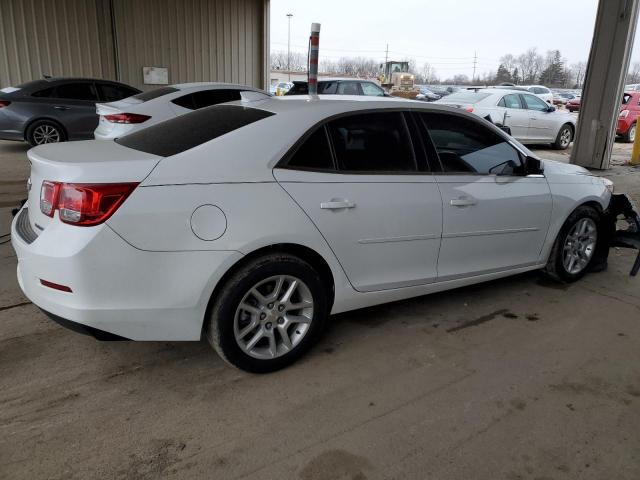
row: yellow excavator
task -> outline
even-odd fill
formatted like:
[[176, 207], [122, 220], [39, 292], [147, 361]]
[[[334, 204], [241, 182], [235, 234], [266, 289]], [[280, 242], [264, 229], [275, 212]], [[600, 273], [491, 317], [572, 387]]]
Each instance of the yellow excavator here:
[[409, 72], [409, 63], [405, 61], [388, 61], [380, 65], [381, 73], [379, 78], [382, 87], [392, 95], [407, 98], [415, 98], [419, 92], [415, 86], [415, 76]]

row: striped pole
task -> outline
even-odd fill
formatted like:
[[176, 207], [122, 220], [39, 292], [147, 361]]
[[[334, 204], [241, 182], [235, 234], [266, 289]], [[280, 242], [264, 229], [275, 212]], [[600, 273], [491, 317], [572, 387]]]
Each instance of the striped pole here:
[[317, 95], [317, 81], [318, 69], [319, 47], [320, 23], [312, 23], [311, 27], [311, 31], [309, 53], [308, 91], [309, 95]]

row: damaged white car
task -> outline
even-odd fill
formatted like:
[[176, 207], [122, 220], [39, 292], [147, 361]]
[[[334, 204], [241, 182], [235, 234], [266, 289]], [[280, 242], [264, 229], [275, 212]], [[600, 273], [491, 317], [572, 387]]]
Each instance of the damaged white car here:
[[29, 151], [32, 188], [27, 202], [17, 213], [12, 226], [12, 242], [18, 256], [18, 280], [26, 296], [58, 322], [104, 339], [159, 340], [198, 340], [204, 335], [223, 358], [237, 367], [254, 372], [272, 371], [292, 363], [316, 342], [330, 314], [418, 296], [539, 269], [564, 282], [575, 281], [591, 269], [603, 267], [610, 244], [636, 243], [638, 222], [621, 234], [615, 232], [615, 219], [620, 212], [636, 223], [638, 217], [625, 197], [613, 196], [613, 184], [579, 167], [540, 159], [499, 128], [458, 108], [400, 100], [336, 96], [297, 96], [253, 102], [250, 107], [240, 102], [204, 108], [112, 141], [90, 141], [40, 146]]

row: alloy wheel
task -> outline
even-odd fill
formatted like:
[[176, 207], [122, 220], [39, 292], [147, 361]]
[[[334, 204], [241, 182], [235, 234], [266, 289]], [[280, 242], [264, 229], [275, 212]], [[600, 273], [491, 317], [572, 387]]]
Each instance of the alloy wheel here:
[[571, 130], [568, 128], [566, 128], [562, 130], [560, 137], [560, 143], [562, 147], [568, 147], [571, 141]]
[[572, 227], [567, 236], [564, 243], [563, 254], [563, 264], [566, 272], [573, 275], [581, 273], [586, 267], [593, 256], [596, 247], [597, 239], [597, 227], [595, 221], [590, 218], [582, 218]]
[[310, 289], [301, 279], [287, 275], [278, 275], [263, 280], [256, 284], [245, 294], [236, 310], [234, 321], [234, 334], [236, 342], [243, 352], [257, 359], [271, 359], [283, 356], [295, 348], [302, 340], [309, 330], [313, 319], [314, 303]]
[[36, 127], [33, 132], [33, 140], [36, 145], [40, 145], [50, 143], [55, 143], [60, 142], [60, 133], [58, 129], [51, 125], [47, 124], [43, 124]]
[[630, 128], [628, 136], [630, 142], [634, 142], [636, 133], [636, 124], [633, 124]]

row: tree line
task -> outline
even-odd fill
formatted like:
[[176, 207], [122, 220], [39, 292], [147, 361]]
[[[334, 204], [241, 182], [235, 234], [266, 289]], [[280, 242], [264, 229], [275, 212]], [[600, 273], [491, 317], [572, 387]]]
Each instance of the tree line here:
[[[499, 63], [496, 71], [486, 71], [473, 78], [465, 74], [457, 74], [449, 77], [441, 78], [435, 68], [427, 62], [418, 66], [414, 58], [400, 59], [409, 62], [409, 69], [416, 77], [416, 84], [479, 85], [494, 85], [502, 83], [526, 84], [541, 84], [554, 88], [582, 88], [586, 71], [586, 61], [581, 61], [569, 64], [558, 49], [547, 51], [544, 55], [538, 52], [537, 48], [533, 47], [518, 55], [508, 53], [499, 58]], [[325, 58], [320, 55], [319, 72], [333, 75], [364, 78], [376, 78], [381, 74], [380, 61], [369, 57], [342, 57], [337, 59]], [[291, 52], [289, 58], [286, 51], [273, 51], [270, 57], [272, 70], [290, 70], [294, 72], [307, 72], [307, 55], [299, 52]], [[640, 83], [640, 62], [635, 62], [630, 66], [626, 83]]]

